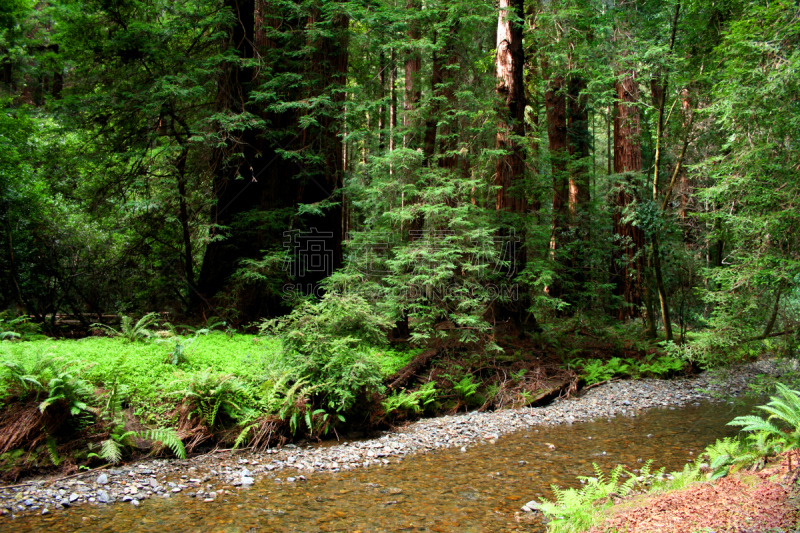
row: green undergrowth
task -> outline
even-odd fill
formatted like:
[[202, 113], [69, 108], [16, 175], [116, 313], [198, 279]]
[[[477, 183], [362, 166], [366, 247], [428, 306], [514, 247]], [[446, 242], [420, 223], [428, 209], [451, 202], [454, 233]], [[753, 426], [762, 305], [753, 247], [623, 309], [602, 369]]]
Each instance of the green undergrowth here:
[[84, 365], [85, 369], [82, 374], [83, 378], [98, 387], [107, 387], [116, 380], [129, 388], [127, 403], [145, 417], [156, 416], [164, 405], [165, 392], [170, 392], [169, 384], [206, 369], [233, 375], [245, 381], [257, 383], [263, 373], [263, 364], [269, 354], [280, 349], [280, 341], [247, 335], [236, 335], [232, 337], [217, 333], [199, 337], [189, 350], [185, 363], [178, 366], [165, 362], [172, 350], [172, 346], [153, 342], [141, 342], [131, 343], [119, 338], [93, 337], [77, 340], [41, 340], [21, 343], [5, 344], [1, 349], [5, 354], [3, 358], [15, 360], [25, 360], [40, 354]]
[[606, 361], [595, 359], [591, 360], [579, 359], [571, 363], [580, 370], [581, 377], [589, 385], [609, 380], [616, 377], [631, 377], [635, 378], [644, 377], [664, 378], [679, 372], [687, 365], [684, 361], [670, 354], [666, 354], [659, 356], [646, 356], [641, 362], [631, 358], [624, 358], [614, 357]]
[[[258, 335], [238, 334], [223, 322], [210, 320], [201, 328], [165, 324], [154, 312], [138, 319], [123, 316], [118, 326], [93, 325], [101, 335], [78, 340], [26, 339], [19, 335], [6, 335], [0, 350], [0, 471], [16, 449], [43, 456], [56, 466], [68, 455], [75, 461], [89, 463], [94, 460], [117, 462], [130, 453], [147, 449], [157, 451], [168, 449], [180, 457], [202, 443], [265, 447], [297, 434], [316, 437], [325, 435], [335, 426], [371, 415], [385, 391], [384, 381], [418, 354], [419, 350], [402, 351], [388, 347], [385, 332], [390, 325], [357, 296], [326, 296], [318, 301], [301, 302], [290, 314], [279, 319], [261, 321]], [[24, 428], [16, 421], [26, 419]]]
[[[184, 352], [185, 361], [176, 366], [168, 361], [175, 348], [175, 342], [165, 338], [165, 343], [149, 342], [127, 342], [123, 338], [103, 337], [89, 337], [77, 340], [61, 340], [45, 339], [26, 342], [4, 343], [0, 346], [0, 359], [21, 362], [41, 355], [82, 366], [81, 377], [98, 388], [109, 387], [115, 380], [128, 388], [126, 404], [134, 408], [138, 416], [157, 422], [176, 400], [165, 395], [179, 390], [195, 376], [207, 371], [229, 375], [254, 387], [265, 383], [265, 376], [281, 365], [281, 342], [279, 338], [239, 334], [228, 336], [218, 332], [199, 336]], [[399, 351], [389, 349], [371, 348], [368, 355], [375, 360], [381, 376], [388, 377], [404, 366], [422, 350], [415, 349]]]

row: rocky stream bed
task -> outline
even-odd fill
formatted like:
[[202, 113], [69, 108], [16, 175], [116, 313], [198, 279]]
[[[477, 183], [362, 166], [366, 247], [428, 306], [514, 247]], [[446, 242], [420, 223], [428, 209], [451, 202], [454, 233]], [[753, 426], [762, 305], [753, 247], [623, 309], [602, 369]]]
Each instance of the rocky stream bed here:
[[[305, 473], [347, 471], [359, 468], [372, 468], [400, 461], [408, 454], [422, 454], [439, 449], [456, 447], [464, 451], [470, 446], [494, 444], [503, 434], [555, 425], [625, 416], [636, 416], [644, 410], [656, 407], [676, 408], [711, 398], [716, 393], [735, 395], [745, 392], [747, 385], [759, 375], [780, 373], [780, 365], [768, 359], [740, 367], [722, 376], [701, 375], [689, 379], [614, 381], [590, 389], [569, 399], [558, 399], [546, 407], [513, 409], [490, 412], [473, 412], [420, 420], [370, 440], [351, 440], [345, 437], [333, 445], [329, 442], [316, 445], [289, 445], [262, 453], [221, 451], [186, 459], [157, 459], [92, 471], [67, 478], [33, 480], [18, 486], [0, 488], [0, 513], [10, 518], [33, 513], [47, 514], [78, 505], [107, 505], [118, 503], [138, 506], [153, 498], [169, 498], [179, 494], [207, 502], [232, 498], [260, 479], [267, 479], [276, 484], [305, 482]], [[548, 443], [555, 448], [559, 443]]]

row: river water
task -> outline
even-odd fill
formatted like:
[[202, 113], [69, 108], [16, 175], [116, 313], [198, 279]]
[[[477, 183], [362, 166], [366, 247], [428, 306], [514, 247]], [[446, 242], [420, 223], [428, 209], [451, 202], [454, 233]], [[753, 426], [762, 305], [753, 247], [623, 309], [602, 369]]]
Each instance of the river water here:
[[338, 531], [434, 531], [438, 532], [543, 531], [543, 526], [518, 509], [529, 500], [552, 496], [550, 484], [566, 487], [580, 485], [575, 476], [593, 476], [593, 462], [606, 471], [621, 463], [631, 470], [643, 466], [638, 460], [654, 459], [654, 467], [678, 471], [715, 439], [735, 434], [737, 429], [724, 425], [734, 417], [751, 411], [752, 405], [737, 406], [706, 402], [687, 407], [655, 409], [636, 416], [523, 431], [502, 437], [494, 443], [480, 442], [463, 451], [452, 449], [407, 457], [398, 463], [349, 472], [310, 474], [305, 482], [287, 483], [265, 477], [249, 489], [237, 489], [237, 493], [220, 495], [214, 502], [203, 502], [181, 495], [168, 499], [149, 499], [137, 508], [123, 502], [108, 507], [84, 506], [47, 515], [0, 519], [1, 531], [28, 532], [246, 532], [250, 533]]

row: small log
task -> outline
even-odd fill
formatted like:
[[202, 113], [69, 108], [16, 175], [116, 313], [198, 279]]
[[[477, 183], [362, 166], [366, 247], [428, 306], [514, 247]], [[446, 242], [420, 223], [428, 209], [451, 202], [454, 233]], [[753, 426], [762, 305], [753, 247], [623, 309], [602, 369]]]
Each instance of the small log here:
[[418, 371], [427, 366], [434, 357], [439, 353], [439, 349], [429, 349], [416, 356], [416, 357], [394, 375], [394, 379], [388, 387], [393, 390], [403, 387]]

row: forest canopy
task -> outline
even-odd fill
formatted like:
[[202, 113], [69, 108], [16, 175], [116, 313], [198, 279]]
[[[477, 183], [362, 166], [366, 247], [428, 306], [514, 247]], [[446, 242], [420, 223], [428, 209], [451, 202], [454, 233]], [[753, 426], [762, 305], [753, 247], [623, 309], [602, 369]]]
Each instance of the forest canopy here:
[[800, 338], [800, 9], [794, 1], [408, 0], [399, 3], [380, 0], [3, 0], [0, 5], [0, 309], [26, 314], [56, 334], [56, 318], [68, 316], [87, 328], [107, 315], [165, 312], [188, 318], [219, 316], [239, 326], [281, 315], [324, 295], [363, 299], [387, 333], [421, 343], [456, 334], [459, 342], [495, 349], [497, 324], [509, 324], [523, 337], [566, 318], [592, 323], [635, 321], [647, 338], [676, 342], [690, 360], [704, 365], [749, 342], [777, 342], [792, 350]]

